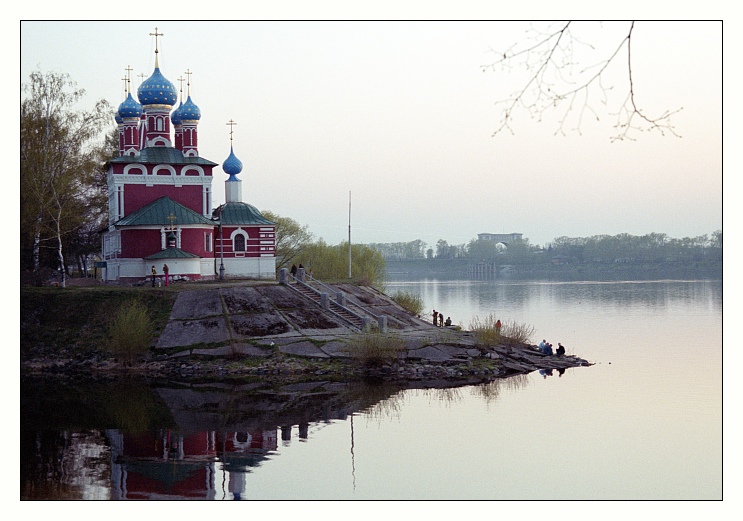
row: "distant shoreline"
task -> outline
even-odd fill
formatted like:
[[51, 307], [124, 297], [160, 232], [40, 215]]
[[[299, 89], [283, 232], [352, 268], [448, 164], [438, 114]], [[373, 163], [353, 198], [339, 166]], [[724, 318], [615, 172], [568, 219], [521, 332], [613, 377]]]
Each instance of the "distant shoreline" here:
[[721, 280], [723, 273], [721, 262], [705, 262], [683, 263], [674, 262], [652, 263], [589, 263], [552, 265], [544, 263], [534, 264], [492, 265], [492, 269], [482, 270], [478, 273], [474, 268], [474, 262], [468, 259], [421, 259], [417, 260], [386, 260], [387, 280], [391, 282], [409, 278], [415, 279], [426, 278], [450, 278], [455, 280], [510, 279], [522, 280], [547, 278], [567, 281], [574, 280], [595, 280], [599, 281], [618, 280]]

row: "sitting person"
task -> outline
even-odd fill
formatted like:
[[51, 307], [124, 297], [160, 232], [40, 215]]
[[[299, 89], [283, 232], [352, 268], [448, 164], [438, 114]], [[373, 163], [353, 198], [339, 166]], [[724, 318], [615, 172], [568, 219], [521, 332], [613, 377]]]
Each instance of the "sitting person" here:
[[563, 347], [561, 343], [558, 343], [558, 347], [555, 354], [558, 356], [561, 356], [565, 354], [565, 350], [564, 345]]
[[449, 318], [448, 316], [445, 322], [445, 326], [449, 327], [452, 324], [450, 316]]
[[553, 354], [552, 345], [545, 340], [543, 339], [541, 343], [539, 344], [538, 349], [540, 352], [546, 355], [551, 355]]

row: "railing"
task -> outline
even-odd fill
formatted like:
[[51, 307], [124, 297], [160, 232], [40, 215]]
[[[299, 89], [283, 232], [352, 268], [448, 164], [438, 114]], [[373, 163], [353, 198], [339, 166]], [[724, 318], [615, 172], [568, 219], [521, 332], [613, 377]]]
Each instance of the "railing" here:
[[[287, 280], [292, 280], [298, 285], [312, 292], [319, 300], [312, 299], [324, 309], [343, 321], [358, 329], [364, 329], [364, 326], [367, 321], [367, 317], [362, 316], [343, 305], [329, 298], [328, 294], [323, 293], [311, 286], [301, 279], [307, 275], [301, 272], [299, 277], [286, 273]], [[339, 308], [344, 312], [356, 318], [361, 327], [351, 321], [340, 313], [336, 311], [333, 307]], [[292, 286], [292, 284], [286, 284], [293, 290], [305, 296], [301, 291]], [[325, 297], [326, 305], [323, 304], [323, 294]], [[280, 280], [284, 280], [283, 275]], [[323, 283], [322, 286], [328, 288]]]
[[403, 327], [403, 324], [398, 320], [391, 316], [381, 315], [377, 315], [369, 310], [359, 303], [354, 300], [355, 298], [353, 295], [338, 291], [336, 288], [333, 288], [318, 280], [313, 278], [309, 275], [305, 274], [305, 277], [310, 278], [312, 282], [317, 284], [331, 292], [339, 293], [343, 293], [345, 303], [358, 309], [362, 313], [367, 315], [375, 320], [379, 327], [380, 331], [387, 331], [387, 327], [390, 321], [394, 322]]
[[[343, 293], [345, 298], [345, 302], [352, 305], [357, 308], [363, 313], [373, 318], [379, 324], [379, 316], [373, 313], [356, 302], [355, 302], [349, 298], [348, 299], [346, 294], [337, 290], [336, 288], [333, 288], [305, 273], [305, 277], [309, 279], [314, 283], [326, 289], [330, 294], [335, 293], [337, 296], [339, 293]], [[335, 302], [339, 305], [343, 307], [343, 305], [339, 302]]]
[[[292, 274], [285, 268], [279, 269], [279, 284], [288, 286], [295, 291], [311, 299], [317, 303], [317, 300], [313, 299], [299, 290], [292, 286], [291, 281], [295, 280], [295, 286], [299, 286], [312, 292], [315, 297], [320, 296], [319, 305], [350, 324], [350, 320], [331, 309], [333, 307], [337, 308], [361, 321], [361, 330], [369, 332], [371, 325], [372, 318], [377, 322], [378, 330], [382, 333], [388, 333], [388, 320], [392, 318], [393, 321], [398, 322], [396, 319], [383, 315], [377, 315], [352, 300], [346, 298], [348, 294], [331, 287], [307, 274], [304, 268], [299, 268], [296, 272], [296, 276]], [[305, 280], [308, 278], [315, 284], [327, 290], [328, 293], [324, 293], [309, 285]], [[345, 303], [349, 303], [360, 310], [361, 314], [349, 308]], [[338, 300], [333, 300], [329, 298], [330, 293], [334, 293]], [[356, 324], [352, 324], [357, 328]], [[323, 296], [325, 300], [323, 303]]]

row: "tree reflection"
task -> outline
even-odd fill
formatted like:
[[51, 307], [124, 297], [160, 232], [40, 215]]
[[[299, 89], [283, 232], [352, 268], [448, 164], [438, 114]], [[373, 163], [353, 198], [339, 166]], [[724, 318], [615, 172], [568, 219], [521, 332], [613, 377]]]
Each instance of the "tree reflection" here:
[[471, 388], [471, 394], [484, 400], [486, 404], [490, 405], [498, 399], [502, 390], [512, 391], [525, 389], [530, 383], [529, 375], [516, 375], [508, 378], [494, 380]]
[[359, 411], [369, 420], [379, 420], [391, 418], [399, 418], [401, 409], [404, 402], [404, 394], [399, 385], [393, 385], [380, 382], [373, 385], [366, 383], [358, 384], [355, 389], [361, 399], [363, 396], [363, 402], [372, 403]]
[[109, 393], [103, 396], [105, 409], [107, 410], [114, 425], [127, 432], [138, 433], [160, 427], [174, 426], [173, 417], [149, 387], [144, 386], [139, 382], [126, 379], [115, 382]]
[[462, 401], [463, 397], [461, 387], [448, 387], [446, 388], [428, 388], [420, 390], [423, 396], [428, 397], [430, 402], [436, 401], [448, 406]]
[[21, 500], [30, 500], [109, 499], [108, 484], [110, 477], [109, 466], [100, 463], [107, 461], [108, 453], [102, 433], [96, 430], [79, 432], [46, 430], [42, 432], [21, 432]]

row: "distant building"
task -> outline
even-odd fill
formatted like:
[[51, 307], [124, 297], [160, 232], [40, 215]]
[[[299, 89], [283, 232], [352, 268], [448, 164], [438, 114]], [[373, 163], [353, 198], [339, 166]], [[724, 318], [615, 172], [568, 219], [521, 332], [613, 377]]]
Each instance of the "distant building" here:
[[523, 240], [523, 234], [521, 233], [495, 234], [489, 233], [481, 233], [477, 235], [478, 240], [492, 241], [496, 243], [502, 243], [507, 246], [511, 242]]

